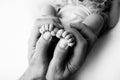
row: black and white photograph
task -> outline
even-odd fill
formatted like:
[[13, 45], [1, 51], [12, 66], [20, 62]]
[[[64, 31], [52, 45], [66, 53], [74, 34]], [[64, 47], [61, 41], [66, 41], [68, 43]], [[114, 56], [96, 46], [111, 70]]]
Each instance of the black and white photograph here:
[[120, 20], [119, 22], [120, 14], [120, 0], [0, 0], [0, 80], [120, 80]]

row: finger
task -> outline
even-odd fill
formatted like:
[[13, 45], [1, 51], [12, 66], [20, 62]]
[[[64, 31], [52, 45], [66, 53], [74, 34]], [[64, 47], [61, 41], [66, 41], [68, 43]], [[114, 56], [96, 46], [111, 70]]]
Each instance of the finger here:
[[85, 24], [80, 23], [78, 24], [71, 24], [71, 27], [76, 29], [81, 33], [84, 38], [86, 38], [86, 39], [88, 42], [90, 46], [96, 41], [97, 37]]
[[[47, 64], [45, 63], [47, 60], [47, 54], [48, 48], [51, 42], [52, 38], [51, 34], [49, 33], [51, 32], [45, 32], [47, 33], [43, 33], [45, 34], [41, 36], [38, 40], [36, 44], [36, 47], [35, 52], [32, 58], [32, 61], [34, 59], [39, 60], [37, 62], [41, 62], [43, 64]], [[41, 63], [37, 63], [39, 64]]]
[[[45, 35], [41, 35], [41, 36], [38, 40], [36, 44], [36, 47], [35, 52], [32, 57], [31, 60], [30, 66], [31, 64], [31, 66], [35, 66], [36, 68], [40, 68], [40, 70], [39, 70], [41, 74], [39, 75], [46, 76], [46, 73], [48, 69], [49, 60], [47, 54], [48, 56], [48, 49], [52, 39], [52, 37], [50, 33], [51, 32], [47, 32], [45, 33], [43, 34]], [[47, 36], [47, 40], [43, 38], [43, 36]]]
[[70, 32], [74, 35], [76, 42], [76, 46], [75, 44], [74, 49], [70, 49], [74, 51], [69, 51], [73, 53], [72, 54], [71, 57], [66, 65], [66, 69], [65, 70], [64, 75], [67, 76], [72, 73], [76, 72], [80, 67], [82, 63], [82, 62], [84, 59], [86, 55], [87, 43], [87, 42], [84, 38], [77, 30], [73, 29], [72, 29], [68, 32]]
[[66, 49], [64, 45], [64, 47], [59, 45], [64, 44], [64, 42], [62, 38], [58, 43], [55, 49], [53, 57], [49, 65], [49, 67], [47, 73], [47, 77], [46, 75], [47, 79], [52, 80], [62, 80], [59, 78], [63, 78], [63, 76], [62, 76], [64, 72], [64, 66], [65, 68], [64, 61], [66, 57], [68, 52], [67, 52], [69, 48], [69, 47], [66, 46]]
[[28, 58], [29, 62], [30, 60], [33, 55], [35, 51], [36, 41], [37, 43], [38, 39], [40, 36], [41, 35], [37, 26], [34, 26], [31, 33], [28, 43]]
[[69, 48], [68, 43], [67, 45], [68, 42], [64, 39], [60, 39], [60, 40], [57, 45], [54, 52], [53, 59], [53, 63], [55, 61], [60, 64], [62, 64], [65, 58], [66, 58], [67, 52]]

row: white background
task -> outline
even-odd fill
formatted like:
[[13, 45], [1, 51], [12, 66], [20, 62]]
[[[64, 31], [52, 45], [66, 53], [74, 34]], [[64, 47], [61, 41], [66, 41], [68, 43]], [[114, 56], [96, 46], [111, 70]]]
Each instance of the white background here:
[[[31, 28], [36, 17], [35, 15], [38, 9], [39, 9], [38, 6], [41, 1], [39, 0], [0, 0], [0, 80], [17, 80], [23, 73], [27, 67], [28, 63], [27, 62], [27, 44], [28, 38], [30, 34]], [[120, 80], [120, 25], [118, 22], [118, 25], [112, 30], [100, 39], [96, 44], [92, 52], [88, 57], [86, 62], [83, 66], [79, 72], [79, 75], [78, 80]]]

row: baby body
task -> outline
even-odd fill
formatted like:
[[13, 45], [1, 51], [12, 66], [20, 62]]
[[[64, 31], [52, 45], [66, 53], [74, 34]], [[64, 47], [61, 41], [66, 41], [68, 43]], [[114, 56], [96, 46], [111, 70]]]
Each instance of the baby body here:
[[59, 18], [63, 25], [67, 25], [65, 24], [69, 25], [70, 23], [74, 23], [83, 22], [84, 19], [92, 13], [88, 8], [82, 5], [77, 5], [79, 6], [73, 5], [68, 5], [62, 8], [61, 9], [58, 14], [58, 16], [61, 18]]

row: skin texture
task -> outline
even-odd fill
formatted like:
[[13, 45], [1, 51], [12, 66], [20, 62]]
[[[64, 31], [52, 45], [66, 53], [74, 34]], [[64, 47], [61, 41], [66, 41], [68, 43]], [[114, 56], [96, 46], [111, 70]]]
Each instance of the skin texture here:
[[[89, 16], [88, 19], [84, 21], [84, 25], [83, 23], [70, 24], [70, 27], [67, 29], [66, 30], [74, 35], [74, 36], [76, 40], [76, 45], [71, 49], [73, 50], [72, 53], [68, 52], [68, 50], [72, 48], [68, 47], [66, 48], [62, 48], [60, 47], [61, 41], [62, 39], [59, 40], [57, 44], [52, 53], [53, 55], [52, 59], [49, 60], [48, 56], [47, 58], [47, 54], [50, 54], [49, 49], [49, 47], [52, 42], [53, 37], [52, 35], [48, 35], [48, 32], [45, 32], [45, 33], [41, 35], [39, 31], [40, 27], [38, 24], [41, 22], [39, 21], [37, 21], [35, 26], [33, 27], [33, 31], [31, 34], [28, 45], [29, 48], [28, 53], [29, 66], [28, 68], [23, 75], [19, 80], [45, 80], [43, 79], [47, 78], [47, 80], [67, 80], [72, 75], [80, 68], [82, 62], [84, 61], [86, 53], [87, 53], [86, 51], [92, 47], [90, 46], [93, 46], [96, 40], [96, 34], [99, 34], [99, 32], [101, 28], [98, 29], [98, 32], [96, 31], [98, 26], [94, 27], [89, 23], [89, 26], [87, 20], [89, 21]], [[72, 54], [72, 57], [64, 63], [65, 62], [65, 58], [69, 56], [66, 54]], [[113, 15], [112, 12], [113, 11], [114, 7], [113, 8], [111, 11], [110, 15]], [[115, 18], [116, 20], [116, 16], [110, 16], [111, 18]], [[118, 14], [119, 10], [116, 10], [116, 14]], [[102, 19], [101, 16], [98, 15], [99, 19]], [[113, 22], [113, 23], [115, 26], [117, 22]], [[47, 40], [44, 39], [45, 36], [47, 36]], [[116, 4], [118, 0], [115, 0]], [[49, 24], [55, 24], [53, 23], [55, 22], [51, 23]], [[96, 19], [95, 17], [95, 21], [97, 21]], [[119, 6], [116, 7], [119, 8]], [[111, 21], [112, 23], [112, 20]]]
[[113, 28], [117, 23], [119, 19], [120, 11], [120, 0], [113, 0], [113, 2], [110, 13], [110, 23], [109, 21], [110, 25], [109, 23], [109, 28]]

